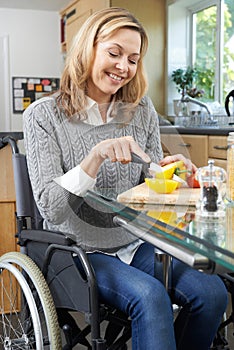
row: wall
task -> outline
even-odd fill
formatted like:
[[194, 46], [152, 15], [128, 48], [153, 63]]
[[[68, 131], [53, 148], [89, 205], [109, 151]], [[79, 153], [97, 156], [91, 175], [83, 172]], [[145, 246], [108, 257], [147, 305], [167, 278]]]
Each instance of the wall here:
[[[0, 95], [0, 130], [5, 131], [9, 130], [22, 131], [22, 115], [12, 113], [11, 78], [14, 76], [27, 76], [38, 77], [43, 76], [56, 77], [60, 76], [63, 64], [63, 60], [60, 51], [60, 28], [59, 13], [46, 11], [41, 11], [10, 9], [6, 9], [0, 8], [0, 37], [8, 37], [9, 51], [9, 103], [4, 96]], [[138, 19], [142, 22], [149, 36], [149, 50], [145, 60], [145, 65], [149, 82], [149, 94], [158, 112], [164, 115], [165, 111], [165, 74], [165, 0], [145, 0], [142, 8], [142, 0], [112, 0], [112, 6], [121, 6], [127, 8], [135, 14]], [[4, 116], [7, 115], [7, 110], [9, 110], [10, 120], [7, 127]], [[4, 82], [4, 91], [8, 91], [8, 88]]]
[[149, 89], [148, 93], [152, 100], [157, 110], [160, 114], [165, 114], [165, 83], [167, 83], [165, 80], [165, 53], [166, 43], [165, 45], [166, 37], [166, 4], [165, 0], [111, 0], [111, 6], [117, 6], [126, 8], [132, 12], [143, 25], [149, 37], [149, 49], [144, 61], [149, 83]]
[[171, 74], [175, 69], [180, 68], [187, 66], [188, 62], [187, 51], [188, 38], [187, 33], [188, 33], [187, 26], [187, 9], [183, 6], [185, 5], [178, 3], [173, 4], [169, 5], [167, 16], [168, 14], [167, 51], [167, 65], [168, 75], [167, 94], [168, 98], [167, 103], [167, 115], [171, 116], [174, 114], [173, 105], [173, 99], [181, 97], [179, 93], [177, 92], [175, 84], [171, 81]]
[[[10, 106], [6, 104], [8, 99], [0, 96], [0, 125], [1, 131], [9, 131], [2, 129], [6, 128], [15, 131], [22, 131], [22, 115], [12, 113], [11, 78], [14, 76], [39, 77], [60, 77], [63, 63], [62, 57], [60, 53], [60, 26], [59, 13], [48, 11], [42, 11], [10, 9], [4, 9], [0, 8], [0, 37], [7, 38], [9, 50], [9, 69], [8, 80], [10, 92]], [[8, 109], [10, 116], [10, 122], [8, 126], [4, 120], [4, 115]], [[6, 57], [5, 53], [1, 52], [0, 65]], [[8, 89], [6, 81], [4, 87]]]
[[0, 90], [0, 131], [6, 130], [10, 130], [10, 118], [11, 120], [10, 113], [10, 93], [9, 70], [9, 39], [8, 35], [0, 35]]

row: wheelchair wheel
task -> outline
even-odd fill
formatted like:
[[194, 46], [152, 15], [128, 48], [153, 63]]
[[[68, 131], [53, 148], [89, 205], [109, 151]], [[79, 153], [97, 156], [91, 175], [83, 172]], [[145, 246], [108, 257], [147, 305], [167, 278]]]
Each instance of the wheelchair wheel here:
[[35, 263], [27, 256], [21, 253], [15, 252], [11, 252], [3, 255], [0, 259], [0, 348], [6, 350], [11, 350], [22, 349], [27, 350], [31, 349], [40, 350], [44, 349], [49, 350], [62, 349], [60, 331], [57, 318], [56, 310], [47, 284], [42, 273]]

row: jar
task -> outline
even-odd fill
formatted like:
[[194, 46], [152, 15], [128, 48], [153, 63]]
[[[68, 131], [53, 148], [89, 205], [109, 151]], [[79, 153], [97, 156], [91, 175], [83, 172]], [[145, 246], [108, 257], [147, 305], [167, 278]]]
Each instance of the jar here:
[[234, 204], [234, 132], [230, 132], [228, 137], [227, 140], [227, 191], [226, 195], [227, 199], [230, 203]]

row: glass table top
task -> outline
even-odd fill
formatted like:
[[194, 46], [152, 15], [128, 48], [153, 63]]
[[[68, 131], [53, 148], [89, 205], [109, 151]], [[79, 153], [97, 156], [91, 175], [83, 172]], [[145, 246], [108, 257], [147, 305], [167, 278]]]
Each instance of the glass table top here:
[[196, 213], [196, 208], [192, 206], [148, 204], [131, 204], [121, 203], [116, 200], [117, 196], [112, 192], [106, 190], [98, 191], [88, 191], [86, 198], [94, 202], [99, 205], [100, 210], [112, 212], [116, 215], [114, 221], [117, 225], [121, 225], [138, 237], [155, 245], [155, 247], [185, 262], [194, 267], [218, 273], [222, 273], [234, 271], [234, 206], [226, 206], [225, 217], [217, 219], [198, 219]]

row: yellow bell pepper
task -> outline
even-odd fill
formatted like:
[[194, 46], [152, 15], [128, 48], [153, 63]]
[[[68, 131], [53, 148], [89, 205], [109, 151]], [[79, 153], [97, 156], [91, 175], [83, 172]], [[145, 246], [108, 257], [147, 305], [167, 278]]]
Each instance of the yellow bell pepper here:
[[170, 179], [166, 179], [150, 178], [145, 178], [145, 182], [149, 188], [153, 189], [155, 192], [163, 194], [166, 193], [172, 193], [177, 188], [178, 184], [178, 182]]
[[188, 171], [185, 166], [183, 161], [181, 160], [182, 161], [177, 161], [166, 165], [162, 167], [163, 172], [159, 172], [155, 174], [155, 177], [159, 179], [172, 179], [174, 174], [180, 177], [184, 180], [186, 179], [186, 174]]

